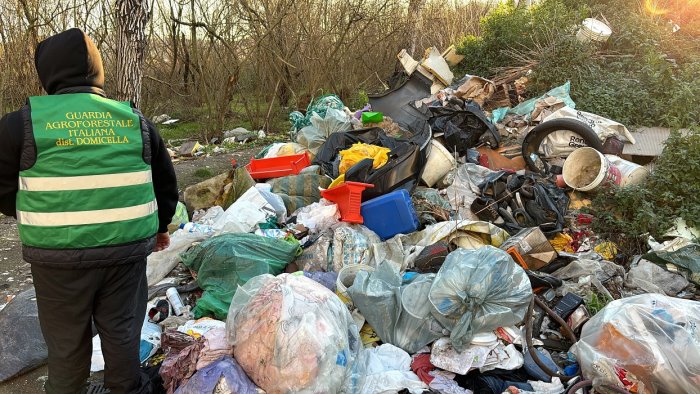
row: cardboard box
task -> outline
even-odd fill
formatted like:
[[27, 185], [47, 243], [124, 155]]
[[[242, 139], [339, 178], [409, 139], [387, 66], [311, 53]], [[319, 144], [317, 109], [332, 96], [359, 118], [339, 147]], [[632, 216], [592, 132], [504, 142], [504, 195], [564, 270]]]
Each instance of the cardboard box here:
[[505, 241], [501, 246], [501, 249], [507, 251], [513, 258], [513, 259], [525, 269], [534, 270], [538, 270], [547, 265], [557, 257], [557, 253], [546, 237], [538, 227], [522, 229], [519, 233]]

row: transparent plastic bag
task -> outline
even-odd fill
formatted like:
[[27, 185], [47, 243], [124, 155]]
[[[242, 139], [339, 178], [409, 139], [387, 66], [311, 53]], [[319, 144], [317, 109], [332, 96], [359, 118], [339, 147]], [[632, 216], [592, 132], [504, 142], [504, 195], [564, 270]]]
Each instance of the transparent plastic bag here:
[[346, 307], [334, 293], [310, 279], [303, 276], [283, 274], [276, 277], [269, 275], [258, 276], [239, 288], [232, 301], [227, 322], [227, 332], [230, 342], [234, 347], [235, 358], [251, 379], [268, 394], [283, 393], [341, 393], [349, 377], [360, 347], [359, 331]]
[[308, 149], [314, 155], [316, 155], [328, 136], [336, 132], [344, 132], [352, 129], [352, 125], [347, 114], [340, 110], [328, 108], [324, 116], [314, 113], [309, 119], [311, 125], [302, 128], [297, 135], [297, 142]]
[[354, 365], [349, 387], [346, 391], [353, 394], [393, 394], [407, 388], [411, 394], [421, 393], [428, 388], [410, 368], [412, 358], [403, 350], [390, 344], [384, 344], [378, 347], [361, 351]]
[[301, 254], [296, 258], [295, 262], [299, 270], [304, 271], [332, 271], [332, 252], [331, 248], [332, 240], [332, 232], [329, 230], [318, 237], [312, 245], [303, 250]]
[[340, 213], [336, 204], [330, 202], [322, 198], [321, 201], [311, 204], [296, 211], [297, 223], [302, 224], [309, 229], [311, 234], [316, 234], [324, 232], [340, 221]]
[[476, 250], [458, 249], [449, 254], [436, 276], [429, 293], [429, 300], [433, 307], [433, 316], [451, 331], [450, 337], [455, 348], [460, 351], [465, 349], [477, 333], [494, 330], [499, 327], [515, 325], [523, 320], [530, 301], [533, 296], [529, 279], [523, 269], [515, 263], [507, 252], [491, 246], [485, 246]]
[[639, 394], [672, 393], [697, 393], [700, 383], [700, 303], [656, 294], [644, 294], [610, 302], [583, 327], [580, 339], [572, 348], [586, 377], [593, 379], [595, 386], [614, 385]]
[[392, 344], [410, 353], [414, 353], [445, 334], [444, 328], [431, 315], [431, 308], [428, 298], [428, 294], [434, 275], [430, 274], [417, 275], [413, 281], [406, 285], [402, 285], [402, 279], [396, 266], [387, 261], [383, 261], [374, 272], [359, 271], [352, 286], [347, 291], [354, 304], [374, 329], [383, 342]]
[[375, 266], [372, 259], [372, 245], [380, 243], [380, 238], [373, 232], [366, 227], [358, 224], [351, 225], [346, 223], [341, 223], [334, 229], [332, 245], [332, 262], [333, 271], [338, 272], [344, 267], [355, 264], [362, 264]]

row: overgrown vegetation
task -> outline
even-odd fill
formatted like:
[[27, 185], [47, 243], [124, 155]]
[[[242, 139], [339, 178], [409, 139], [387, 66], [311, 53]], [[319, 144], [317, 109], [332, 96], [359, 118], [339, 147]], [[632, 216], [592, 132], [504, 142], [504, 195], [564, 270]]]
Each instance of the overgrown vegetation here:
[[[688, 127], [700, 123], [700, 84], [696, 81], [700, 72], [700, 33], [697, 18], [700, 13], [700, 2], [628, 0], [544, 0], [533, 7], [516, 7], [512, 1], [503, 3], [481, 20], [481, 36], [466, 36], [459, 45], [459, 51], [467, 57], [460, 67], [460, 71], [491, 77], [509, 70], [530, 70], [528, 90], [533, 97], [569, 80], [573, 83], [571, 94], [578, 108], [616, 120], [629, 126], [650, 126]], [[606, 44], [580, 44], [574, 36], [581, 21], [587, 17], [595, 17], [607, 21], [614, 32]], [[673, 32], [673, 24], [680, 24], [680, 30]]]
[[[347, 105], [357, 106], [366, 104], [366, 92], [382, 88], [382, 79], [394, 71], [397, 53], [403, 48], [415, 47], [415, 56], [420, 57], [424, 48], [434, 45], [443, 50], [466, 34], [478, 33], [480, 19], [490, 7], [485, 1], [397, 0], [257, 0], [235, 1], [185, 0], [151, 0], [152, 11], [147, 33], [148, 43], [143, 73], [142, 108], [147, 117], [166, 113], [185, 122], [196, 122], [199, 126], [194, 130], [201, 143], [218, 136], [228, 127], [242, 126], [254, 130], [264, 129], [268, 133], [287, 133], [289, 126], [287, 116], [290, 111], [306, 107], [311, 98], [330, 93], [337, 93]], [[25, 102], [26, 97], [43, 93], [33, 66], [34, 48], [41, 39], [70, 27], [79, 27], [91, 36], [102, 53], [106, 72], [106, 90], [109, 95], [114, 92], [116, 46], [114, 0], [0, 0], [0, 112], [14, 110]], [[175, 126], [174, 134], [187, 129]]]
[[683, 218], [690, 227], [700, 226], [700, 148], [700, 128], [683, 134], [677, 131], [673, 133], [667, 142], [663, 153], [656, 162], [654, 170], [648, 179], [641, 185], [600, 192], [593, 201], [591, 212], [597, 217], [593, 223], [596, 233], [606, 238], [615, 237], [620, 244], [627, 244], [634, 238], [647, 233], [660, 240], [664, 234], [673, 227], [676, 218]]

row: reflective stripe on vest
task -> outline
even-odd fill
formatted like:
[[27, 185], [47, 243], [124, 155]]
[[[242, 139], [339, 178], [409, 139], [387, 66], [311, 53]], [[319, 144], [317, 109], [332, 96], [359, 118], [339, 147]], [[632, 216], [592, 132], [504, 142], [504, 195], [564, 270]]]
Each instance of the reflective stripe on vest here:
[[42, 213], [17, 211], [17, 222], [24, 225], [43, 226], [70, 226], [116, 222], [136, 219], [150, 215], [157, 211], [157, 203], [154, 201], [140, 205], [128, 207], [88, 211]]
[[81, 249], [120, 245], [149, 238], [154, 235], [158, 227], [157, 206], [153, 189], [151, 167], [143, 159], [144, 146], [140, 118], [127, 103], [114, 101], [90, 93], [30, 97], [31, 126], [36, 146], [36, 163], [30, 168], [20, 172], [17, 200], [17, 215], [20, 238], [25, 245], [45, 249]]
[[137, 172], [117, 174], [78, 176], [56, 178], [48, 177], [19, 177], [19, 190], [34, 191], [52, 191], [83, 190], [127, 186], [149, 183], [152, 183], [152, 174], [150, 170]]

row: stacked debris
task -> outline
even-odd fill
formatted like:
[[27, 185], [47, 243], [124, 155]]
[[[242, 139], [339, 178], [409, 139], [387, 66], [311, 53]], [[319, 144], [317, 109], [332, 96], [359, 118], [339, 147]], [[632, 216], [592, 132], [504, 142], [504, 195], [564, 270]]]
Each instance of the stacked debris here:
[[[630, 393], [697, 392], [700, 373], [699, 319], [700, 249], [695, 228], [661, 243], [649, 239], [649, 253], [629, 258], [590, 229], [592, 217], [582, 210], [596, 191], [642, 183], [650, 170], [622, 152], [636, 140], [624, 125], [575, 109], [567, 84], [511, 108], [483, 109], [499, 90], [493, 82], [471, 75], [456, 82], [447, 62], [454, 54], [429, 50], [420, 62], [399, 53], [404, 68], [388, 91], [370, 97], [367, 107], [353, 112], [334, 94], [311, 101], [306, 112], [290, 114], [292, 142], [269, 145], [248, 163], [188, 189], [173, 221], [171, 248], [149, 256], [150, 308], [144, 322], [141, 349], [143, 365], [158, 366], [167, 393], [337, 392], [352, 393], [426, 392], [449, 393], [563, 393], [594, 385], [596, 389]], [[97, 342], [94, 369], [100, 368]]]

